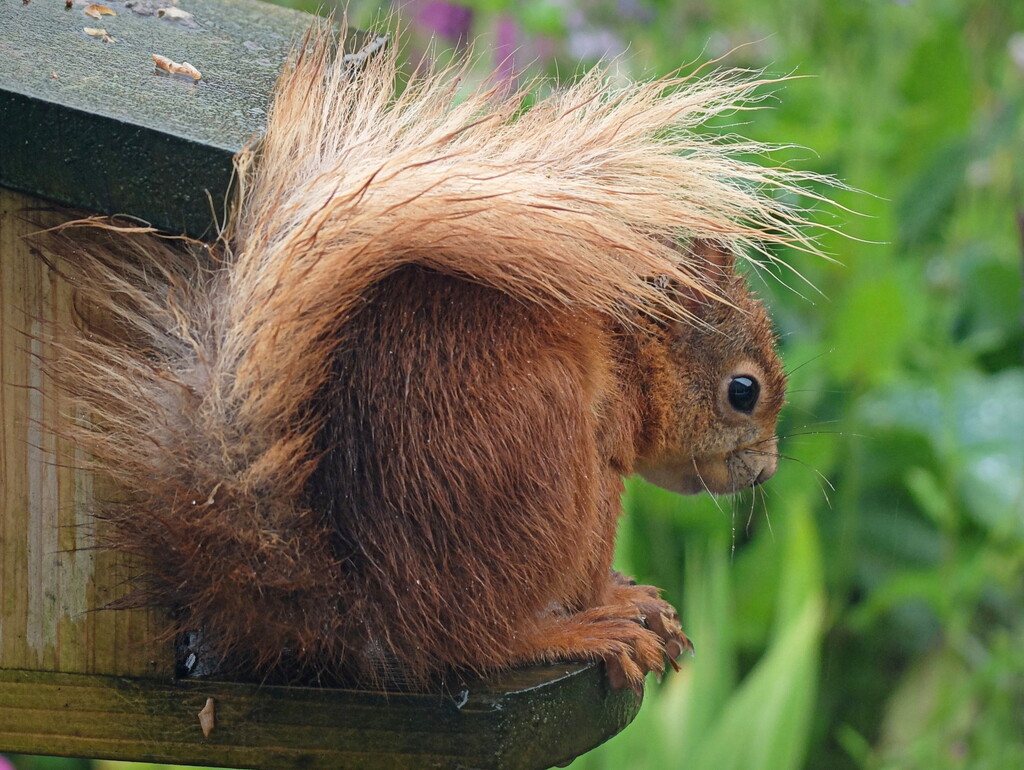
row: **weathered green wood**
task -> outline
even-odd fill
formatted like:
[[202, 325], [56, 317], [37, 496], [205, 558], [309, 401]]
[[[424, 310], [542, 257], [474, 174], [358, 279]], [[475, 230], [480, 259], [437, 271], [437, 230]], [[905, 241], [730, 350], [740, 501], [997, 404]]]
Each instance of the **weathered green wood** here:
[[[252, 0], [190, 0], [182, 6], [194, 16], [186, 23], [157, 17], [155, 9], [172, 6], [171, 0], [103, 0], [117, 15], [95, 19], [83, 13], [89, 2], [77, 0], [69, 10], [61, 0], [35, 0], [27, 4], [2, 0], [0, 12], [0, 185], [91, 211], [128, 214], [175, 233], [187, 232], [198, 237], [212, 228], [215, 207], [219, 217], [230, 181], [232, 155], [264, 127], [270, 91], [288, 51], [308, 27], [310, 16]], [[203, 74], [202, 81], [165, 73], [155, 68], [151, 53], [194, 64]], [[115, 42], [86, 34], [86, 28], [104, 28]]]
[[[0, 669], [0, 749], [15, 752], [256, 768], [543, 768], [566, 762], [603, 741], [629, 723], [639, 707], [641, 698], [630, 690], [610, 691], [597, 666], [571, 664], [518, 670], [473, 686], [461, 707], [454, 697], [268, 686], [190, 680], [162, 681]], [[208, 737], [204, 737], [197, 715], [211, 696], [215, 702], [215, 727]]]

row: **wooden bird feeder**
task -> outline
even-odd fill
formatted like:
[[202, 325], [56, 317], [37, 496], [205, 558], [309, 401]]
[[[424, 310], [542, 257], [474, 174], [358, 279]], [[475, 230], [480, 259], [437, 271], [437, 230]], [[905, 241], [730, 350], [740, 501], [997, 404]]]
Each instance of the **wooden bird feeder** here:
[[[521, 669], [471, 685], [461, 694], [399, 694], [177, 678], [174, 644], [154, 641], [161, 620], [156, 611], [105, 609], [118, 598], [134, 567], [118, 554], [93, 548], [91, 509], [103, 482], [58, 460], [70, 450], [39, 426], [53, 423], [55, 401], [36, 359], [54, 354], [38, 335], [47, 322], [71, 319], [70, 293], [32, 252], [26, 235], [59, 218], [53, 203], [89, 212], [129, 215], [172, 232], [204, 237], [222, 213], [232, 170], [231, 156], [262, 129], [273, 83], [290, 47], [306, 30], [308, 16], [250, 0], [190, 0], [179, 7], [190, 15], [166, 14], [171, 0], [105, 0], [115, 15], [87, 16], [88, 2], [1, 1], [0, 6], [0, 563], [0, 751], [255, 768], [540, 768], [567, 762], [619, 732], [635, 715], [641, 699], [631, 691], [610, 692], [598, 666], [570, 664]], [[190, 63], [202, 73], [202, 80], [158, 69], [151, 54]]]

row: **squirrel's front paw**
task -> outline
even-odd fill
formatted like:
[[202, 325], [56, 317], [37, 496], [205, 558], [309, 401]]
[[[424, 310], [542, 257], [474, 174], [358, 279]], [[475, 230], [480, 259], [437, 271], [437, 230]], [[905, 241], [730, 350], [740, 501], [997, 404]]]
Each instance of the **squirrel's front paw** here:
[[589, 632], [596, 637], [600, 637], [598, 655], [604, 663], [609, 684], [614, 689], [622, 689], [628, 686], [642, 695], [643, 680], [648, 672], [654, 672], [659, 678], [664, 672], [667, 653], [665, 644], [657, 632], [632, 619], [615, 618], [595, 623]]
[[681, 670], [677, 660], [684, 652], [694, 653], [694, 648], [691, 641], [680, 627], [678, 615], [672, 606], [662, 600], [651, 604], [637, 605], [646, 626], [663, 640], [665, 645], [665, 656], [675, 671]]
[[605, 663], [609, 684], [616, 689], [630, 687], [641, 693], [644, 677], [650, 671], [660, 676], [664, 671], [666, 656], [677, 656], [688, 642], [682, 632], [672, 633], [673, 621], [667, 614], [664, 619], [652, 616], [645, 622], [633, 604], [614, 604], [590, 608], [576, 613], [549, 617], [547, 622], [528, 637], [519, 637], [516, 657], [525, 660], [600, 660]]
[[617, 572], [613, 573], [612, 602], [630, 607], [636, 614], [635, 618], [664, 642], [664, 654], [675, 671], [679, 671], [679, 666], [676, 659], [686, 652], [693, 654], [694, 650], [693, 644], [682, 630], [678, 613], [674, 607], [660, 597], [660, 591], [656, 587], [647, 585], [638, 585], [631, 579]]

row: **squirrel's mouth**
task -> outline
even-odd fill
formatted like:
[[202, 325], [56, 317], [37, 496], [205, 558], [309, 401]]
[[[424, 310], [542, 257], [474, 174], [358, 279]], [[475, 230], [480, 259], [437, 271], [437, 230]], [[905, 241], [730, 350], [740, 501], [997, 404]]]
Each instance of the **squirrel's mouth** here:
[[767, 442], [762, 442], [719, 455], [708, 455], [686, 458], [677, 457], [646, 467], [638, 468], [638, 473], [647, 481], [670, 491], [686, 495], [692, 495], [706, 492], [716, 495], [732, 494], [764, 483], [774, 475], [778, 466], [777, 440], [773, 438]]

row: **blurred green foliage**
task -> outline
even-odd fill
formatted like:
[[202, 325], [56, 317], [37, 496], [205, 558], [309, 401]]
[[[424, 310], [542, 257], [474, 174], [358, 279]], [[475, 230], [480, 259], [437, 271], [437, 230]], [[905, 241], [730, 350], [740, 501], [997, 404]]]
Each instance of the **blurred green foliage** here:
[[[788, 162], [834, 176], [865, 193], [832, 193], [839, 203], [865, 216], [821, 214], [819, 220], [856, 240], [825, 232], [820, 242], [843, 266], [785, 255], [821, 292], [820, 296], [790, 276], [766, 285], [792, 375], [782, 451], [791, 457], [759, 499], [718, 503], [681, 501], [637, 484], [631, 492], [620, 557], [622, 567], [670, 590], [699, 651], [684, 682], [668, 680], [633, 729], [578, 763], [582, 767], [1008, 768], [1024, 766], [1024, 380], [1021, 307], [1024, 57], [1024, 4], [1008, 2], [788, 2], [651, 3], [655, 16], [642, 33], [618, 29], [634, 43], [631, 56], [662, 72], [700, 54], [718, 55], [747, 40], [761, 41], [726, 56], [725, 63], [813, 77], [787, 83], [773, 108], [751, 115], [742, 132], [763, 140], [803, 145], [815, 153], [786, 152]], [[680, 745], [676, 734], [692, 735], [689, 700], [702, 709], [702, 740], [717, 740], [728, 758], [704, 764], [701, 739]], [[824, 607], [818, 625], [798, 638], [795, 606]], [[812, 543], [822, 567], [796, 566], [795, 539]], [[726, 696], [701, 689], [707, 675], [731, 684]], [[733, 686], [721, 662], [723, 645], [737, 675]], [[729, 559], [724, 588], [713, 562]], [[706, 614], [709, 601], [729, 607], [721, 616]], [[764, 742], [764, 731], [785, 731], [775, 744]], [[750, 691], [773, 681], [752, 706]]]
[[[1024, 386], [1021, 265], [1024, 222], [1024, 4], [1015, 0], [742, 0], [719, 4], [707, 0], [468, 0], [477, 54], [496, 67], [496, 40], [514, 52], [516, 67], [565, 76], [602, 55], [619, 55], [617, 70], [641, 78], [720, 56], [723, 64], [799, 76], [780, 88], [766, 109], [744, 114], [730, 130], [800, 149], [781, 150], [775, 161], [834, 176], [859, 191], [820, 190], [854, 214], [818, 204], [819, 243], [842, 264], [783, 253], [795, 272], [765, 277], [760, 289], [773, 308], [791, 378], [791, 395], [781, 428], [785, 461], [770, 485], [736, 500], [682, 499], [636, 481], [629, 484], [618, 552], [618, 568], [662, 587], [680, 609], [698, 654], [658, 687], [651, 683], [642, 715], [624, 733], [572, 765], [579, 768], [998, 768], [1024, 767]], [[350, 17], [359, 25], [372, 24], [380, 9], [372, 3], [353, 4]], [[410, 21], [411, 51], [425, 31]], [[414, 18], [428, 3], [413, 2], [405, 14]]]

